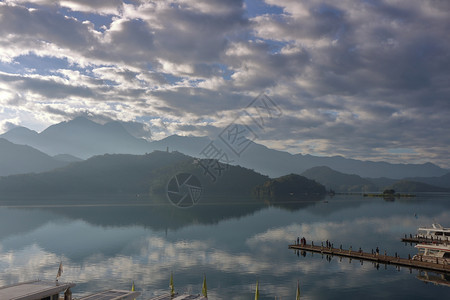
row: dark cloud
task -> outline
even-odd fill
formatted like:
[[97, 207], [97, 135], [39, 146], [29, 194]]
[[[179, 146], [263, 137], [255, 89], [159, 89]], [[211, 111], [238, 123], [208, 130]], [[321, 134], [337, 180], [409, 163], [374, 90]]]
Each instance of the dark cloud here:
[[180, 87], [180, 88], [161, 91], [154, 91], [151, 95], [162, 101], [162, 104], [166, 105], [166, 111], [170, 111], [175, 116], [183, 116], [187, 113], [191, 114], [194, 120], [198, 116], [206, 118], [214, 118], [223, 111], [232, 110], [240, 110], [249, 104], [252, 98], [238, 94], [234, 94], [227, 91], [218, 92], [207, 89], [188, 87]]
[[[243, 1], [200, 0], [144, 1], [17, 1], [0, 4], [0, 60], [8, 66], [0, 75], [0, 107], [19, 109], [26, 104], [47, 114], [66, 118], [87, 114], [103, 120], [132, 120], [147, 116], [168, 120], [164, 133], [212, 134], [229, 122], [260, 92], [267, 90], [283, 110], [282, 117], [268, 121], [259, 141], [278, 148], [324, 155], [337, 154], [349, 157], [414, 161], [429, 160], [450, 167], [447, 155], [450, 142], [450, 87], [450, 41], [447, 37], [450, 30], [450, 5], [448, 1], [426, 0], [394, 1], [268, 0], [264, 2], [282, 8], [250, 19]], [[57, 69], [52, 65], [27, 64], [25, 59], [17, 59], [31, 54], [37, 58], [48, 57], [64, 60], [65, 64]], [[393, 157], [391, 149], [401, 148], [410, 153]], [[12, 115], [3, 114], [6, 120]]]
[[26, 49], [31, 48], [30, 50], [43, 48], [48, 43], [57, 45], [65, 48], [82, 50], [91, 47], [97, 43], [90, 32], [90, 25], [82, 23], [72, 18], [68, 18], [61, 14], [46, 10], [31, 10], [24, 7], [18, 6], [0, 5], [0, 33], [4, 42], [11, 42], [21, 45]]
[[94, 96], [92, 89], [82, 86], [73, 86], [66, 84], [50, 79], [46, 79], [38, 77], [33, 77], [14, 75], [7, 75], [0, 73], [0, 81], [8, 82], [12, 85], [14, 85], [17, 90], [23, 92], [21, 93], [28, 92], [36, 93], [49, 99], [62, 99], [67, 98], [71, 96], [84, 97], [89, 98]]

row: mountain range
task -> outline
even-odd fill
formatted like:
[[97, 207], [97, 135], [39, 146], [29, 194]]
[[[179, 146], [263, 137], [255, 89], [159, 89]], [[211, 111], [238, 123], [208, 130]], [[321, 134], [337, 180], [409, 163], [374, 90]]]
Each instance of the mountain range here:
[[205, 195], [243, 195], [250, 196], [253, 188], [264, 183], [269, 178], [251, 170], [238, 166], [228, 166], [224, 165], [221, 171], [214, 180], [203, 172], [203, 168], [199, 164], [198, 160], [178, 152], [171, 152], [155, 151], [149, 154], [142, 155], [122, 154], [108, 154], [95, 156], [84, 161], [73, 163], [61, 168], [36, 174], [23, 174], [0, 177], [0, 192], [4, 195], [30, 194], [35, 195], [52, 195], [59, 194], [63, 195], [80, 194], [165, 194], [169, 183], [174, 176], [183, 173], [191, 174], [199, 178], [199, 186], [203, 188]]
[[336, 192], [362, 192], [375, 191], [379, 190], [385, 186], [378, 186], [370, 180], [354, 174], [347, 174], [336, 171], [328, 167], [324, 166], [319, 167], [314, 167], [305, 171], [301, 175], [319, 182], [325, 186], [328, 190], [332, 190]]
[[118, 153], [139, 154], [152, 151], [147, 141], [141, 138], [137, 138], [127, 131], [122, 123], [118, 122], [110, 122], [102, 125], [83, 117], [79, 117], [67, 122], [63, 122], [49, 127], [40, 133], [24, 127], [16, 127], [1, 135], [0, 137], [17, 144], [28, 145], [50, 155], [68, 154], [85, 159], [95, 155]]
[[[332, 190], [336, 192], [346, 193], [379, 192], [383, 191], [386, 189], [393, 189], [396, 191], [406, 193], [429, 192], [450, 192], [450, 178], [449, 173], [440, 177], [422, 178], [408, 178], [400, 180], [385, 178], [364, 178], [355, 174], [347, 174], [339, 172], [325, 166], [314, 167], [305, 171], [301, 175], [307, 178], [312, 179], [324, 185], [328, 190]], [[420, 181], [425, 179], [429, 182]]]
[[68, 155], [60, 155], [52, 157], [27, 145], [17, 145], [3, 138], [0, 138], [0, 176], [4, 176], [13, 174], [28, 173], [37, 173], [65, 166], [71, 162], [76, 160], [76, 158]]
[[[110, 154], [143, 154], [158, 150], [175, 150], [194, 157], [207, 158], [201, 153], [210, 143], [211, 139], [204, 137], [180, 136], [174, 135], [158, 141], [150, 141], [133, 132], [133, 128], [140, 127], [117, 121], [100, 124], [83, 117], [79, 117], [72, 120], [53, 125], [39, 133], [23, 127], [16, 127], [1, 135], [0, 137], [18, 145], [27, 145], [51, 156], [56, 160], [61, 156], [74, 159], [79, 158], [86, 159], [95, 155]], [[243, 166], [273, 178], [292, 173], [300, 174], [311, 168], [322, 166], [326, 166], [336, 171], [347, 174], [353, 174], [366, 178], [379, 178], [386, 177], [390, 179], [419, 178], [436, 178], [432, 181], [441, 180], [445, 185], [450, 181], [446, 178], [438, 179], [450, 172], [431, 163], [419, 164], [393, 164], [385, 162], [362, 161], [338, 156], [328, 157], [321, 157], [309, 155], [296, 154], [275, 150], [254, 142], [239, 156], [235, 155], [224, 142], [217, 138], [213, 140], [216, 146], [224, 153], [228, 154], [230, 164]], [[0, 175], [8, 175], [26, 172], [23, 168], [14, 169], [5, 167]], [[4, 161], [9, 159], [4, 158], [5, 154], [4, 145], [0, 144], [0, 161]], [[47, 166], [51, 169], [55, 165], [51, 163], [35, 163]], [[27, 172], [34, 172], [39, 170], [31, 168]], [[37, 160], [42, 159], [35, 156]]]

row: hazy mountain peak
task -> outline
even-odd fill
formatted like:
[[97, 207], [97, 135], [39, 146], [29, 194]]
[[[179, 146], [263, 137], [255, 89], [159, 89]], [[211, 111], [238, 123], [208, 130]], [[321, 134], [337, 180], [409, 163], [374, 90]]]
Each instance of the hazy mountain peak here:
[[137, 138], [142, 139], [149, 141], [152, 139], [152, 134], [149, 126], [145, 124], [137, 122], [130, 122], [112, 121], [108, 123], [118, 123], [122, 125], [128, 133]]
[[84, 116], [78, 116], [73, 119], [66, 122], [91, 122], [96, 123], [92, 121], [88, 118]]
[[5, 176], [14, 174], [34, 172], [40, 172], [49, 170], [63, 166], [67, 164], [66, 162], [59, 161], [38, 150], [26, 145], [17, 145], [3, 138], [0, 138], [0, 176]]
[[205, 136], [200, 137], [198, 136], [186, 136], [175, 134], [173, 134], [161, 140], [178, 140], [176, 139], [183, 140], [209, 140], [209, 138]]
[[57, 124], [55, 125], [62, 125], [64, 124], [70, 126], [76, 125], [79, 126], [102, 126], [102, 125], [87, 118], [83, 116], [79, 116], [75, 118], [74, 119]]
[[36, 131], [28, 129], [28, 128], [20, 126], [19, 126], [11, 129], [5, 133], [1, 135], [3, 137], [7, 139], [9, 139], [9, 137], [13, 137], [18, 136], [25, 138], [33, 138], [39, 134]]
[[[23, 134], [19, 131], [11, 131], [1, 136], [18, 144], [28, 144], [48, 154], [53, 155], [64, 153], [83, 158], [87, 158], [94, 155], [109, 153], [119, 153], [142, 154], [153, 150], [148, 142], [141, 139], [136, 138], [125, 129], [121, 122], [111, 122], [104, 125], [95, 122], [85, 117], [81, 116], [71, 120], [52, 125], [39, 134]], [[23, 132], [29, 132], [24, 128]]]
[[13, 133], [20, 133], [18, 132], [22, 133], [35, 134], [33, 135], [38, 134], [36, 131], [32, 130], [22, 126], [19, 126], [15, 127], [9, 130], [8, 132]]
[[308, 169], [301, 174], [308, 178], [313, 179], [319, 182], [324, 185], [329, 189], [340, 192], [357, 192], [376, 191], [377, 187], [370, 181], [357, 175], [353, 174], [347, 174], [334, 170], [327, 166], [319, 166]]
[[27, 145], [31, 145], [31, 146], [35, 143], [39, 136], [39, 135], [36, 131], [28, 129], [29, 128], [23, 127], [16, 127], [1, 135], [0, 136], [0, 137], [4, 138], [13, 143]]
[[[95, 122], [85, 117], [78, 117], [72, 120], [53, 125], [39, 134], [26, 128], [16, 128], [0, 136], [5, 138], [17, 144], [27, 144], [48, 154], [53, 155], [64, 153], [70, 154], [84, 159], [96, 155], [108, 153], [139, 154], [148, 153], [154, 150], [171, 151], [177, 151], [199, 158], [204, 148], [208, 146], [211, 140], [207, 137], [172, 135], [157, 141], [149, 142], [150, 128], [146, 125], [134, 122], [111, 121], [103, 125]], [[229, 145], [217, 138], [213, 144], [223, 153], [230, 153], [229, 159], [232, 163], [256, 170], [261, 173], [272, 177], [276, 177], [291, 173], [301, 173], [313, 167], [326, 166], [334, 170], [347, 174], [357, 174], [363, 177], [372, 178], [387, 177], [398, 179], [409, 177], [422, 177], [441, 176], [449, 172], [431, 163], [419, 164], [395, 164], [384, 162], [362, 161], [340, 156], [330, 157], [296, 154], [275, 150], [254, 142], [240, 156], [232, 154]]]
[[98, 129], [101, 125], [90, 120], [84, 117], [80, 116], [68, 121], [66, 121], [56, 124], [49, 126], [48, 128], [41, 132], [41, 135], [49, 135], [60, 134], [75, 133], [75, 131], [81, 131], [87, 134], [90, 132], [85, 132], [93, 129], [94, 128]]

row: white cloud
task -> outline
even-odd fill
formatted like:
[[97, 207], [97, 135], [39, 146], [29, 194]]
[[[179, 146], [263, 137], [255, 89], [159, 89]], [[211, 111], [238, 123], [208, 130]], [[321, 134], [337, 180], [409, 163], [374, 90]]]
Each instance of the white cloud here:
[[[442, 212], [440, 215], [431, 217], [421, 216], [420, 221], [420, 225], [415, 219], [394, 215], [384, 218], [372, 217], [374, 218], [366, 217], [356, 218], [349, 220], [324, 222], [324, 221], [300, 224], [292, 224], [288, 226], [268, 229], [267, 231], [257, 234], [247, 239], [245, 243], [253, 249], [259, 249], [266, 244], [291, 243], [298, 237], [305, 237], [309, 245], [314, 238], [315, 245], [319, 245], [327, 240], [332, 241], [341, 241], [347, 249], [350, 243], [357, 241], [365, 241], [364, 237], [370, 232], [389, 238], [394, 234], [393, 238], [406, 232], [411, 232], [416, 229], [418, 225], [424, 226], [428, 224], [445, 222], [449, 216], [449, 212]], [[340, 245], [333, 245], [337, 247]]]
[[[10, 111], [22, 110], [24, 114], [39, 111], [38, 119], [58, 121], [88, 111], [95, 115], [129, 121], [147, 116], [178, 121], [161, 130], [159, 136], [192, 128], [192, 133], [204, 132], [196, 120], [205, 116], [226, 115], [242, 108], [249, 95], [270, 89], [287, 113], [259, 141], [281, 149], [287, 146], [292, 152], [309, 151], [323, 155], [338, 154], [355, 158], [418, 162], [426, 159], [449, 167], [447, 155], [449, 140], [448, 72], [450, 43], [447, 38], [449, 4], [445, 2], [415, 0], [407, 3], [403, 1], [322, 1], [266, 0], [266, 4], [279, 7], [284, 12], [261, 14], [248, 19], [243, 1], [204, 1], [184, 0], [162, 1], [98, 1], [76, 0], [59, 1], [41, 0], [32, 1], [11, 0], [0, 3], [0, 107], [9, 111], [4, 117], [8, 120], [17, 116]], [[389, 155], [390, 148], [411, 148], [417, 155]], [[221, 127], [223, 119], [214, 117], [209, 126]], [[323, 111], [332, 111], [337, 114], [333, 119]], [[314, 150], [308, 150], [306, 144], [315, 144]]]
[[[4, 119], [1, 121], [0, 122], [0, 132], [6, 132], [11, 129], [20, 125], [20, 121], [19, 117], [14, 117], [16, 118]], [[0, 114], [2, 113], [1, 111]]]

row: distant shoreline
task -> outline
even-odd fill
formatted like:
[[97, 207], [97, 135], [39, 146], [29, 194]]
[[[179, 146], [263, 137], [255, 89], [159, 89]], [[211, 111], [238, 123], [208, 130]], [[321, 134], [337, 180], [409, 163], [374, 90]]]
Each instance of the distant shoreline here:
[[376, 193], [365, 193], [364, 192], [363, 197], [374, 197], [391, 198], [409, 197], [416, 197], [416, 195], [414, 194], [404, 194], [398, 193], [394, 194]]

